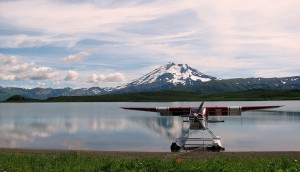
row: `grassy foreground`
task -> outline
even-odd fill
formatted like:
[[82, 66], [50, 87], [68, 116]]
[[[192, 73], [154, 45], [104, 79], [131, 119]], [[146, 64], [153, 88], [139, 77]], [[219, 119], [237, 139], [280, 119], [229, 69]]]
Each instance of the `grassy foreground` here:
[[190, 158], [183, 156], [172, 156], [167, 158], [164, 156], [145, 156], [141, 157], [137, 156], [133, 157], [115, 156], [101, 156], [93, 154], [84, 154], [76, 152], [39, 153], [5, 152], [0, 152], [0, 171], [300, 171], [300, 157], [298, 153], [297, 156], [272, 156], [274, 157], [266, 156], [222, 156], [220, 153], [216, 156], [208, 156], [208, 158]]

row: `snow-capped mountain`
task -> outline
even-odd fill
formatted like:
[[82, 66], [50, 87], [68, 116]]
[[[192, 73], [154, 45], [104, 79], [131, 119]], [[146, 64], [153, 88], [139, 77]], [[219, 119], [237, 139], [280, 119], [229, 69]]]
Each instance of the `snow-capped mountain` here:
[[129, 84], [139, 85], [152, 83], [157, 82], [165, 81], [174, 85], [191, 85], [193, 81], [194, 82], [201, 81], [201, 82], [205, 82], [213, 80], [217, 79], [216, 78], [208, 75], [206, 75], [193, 68], [192, 68], [186, 64], [181, 64], [170, 63], [163, 65], [149, 73]]
[[210, 76], [202, 73], [186, 64], [185, 64], [166, 63], [168, 64], [163, 65], [138, 79], [132, 82], [122, 86], [117, 87], [117, 91], [115, 92], [125, 92], [148, 91], [157, 91], [159, 90], [171, 88], [177, 86], [185, 86], [198, 85], [202, 83], [202, 82], [206, 82], [217, 79], [216, 77]]

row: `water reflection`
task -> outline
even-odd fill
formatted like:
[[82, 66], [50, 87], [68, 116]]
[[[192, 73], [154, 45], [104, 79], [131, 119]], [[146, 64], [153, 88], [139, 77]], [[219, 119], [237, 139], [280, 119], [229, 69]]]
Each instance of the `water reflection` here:
[[[144, 116], [121, 115], [101, 114], [95, 113], [80, 115], [80, 111], [73, 114], [67, 112], [56, 114], [46, 114], [37, 115], [35, 111], [33, 110], [32, 114], [19, 114], [15, 112], [9, 115], [4, 111], [1, 112], [0, 119], [0, 147], [9, 147], [13, 148], [17, 147], [57, 149], [71, 149], [122, 150], [133, 150], [137, 147], [142, 150], [146, 147], [150, 147], [150, 150], [156, 150], [155, 145], [160, 144], [155, 140], [159, 139], [161, 143], [162, 138], [166, 141], [174, 138], [181, 132], [181, 122], [179, 118], [174, 118], [158, 117], [152, 114]], [[159, 152], [166, 148], [158, 148]], [[148, 145], [153, 143], [152, 147]]]
[[[168, 151], [172, 140], [180, 136], [183, 131], [183, 125], [179, 117], [159, 117], [152, 113], [143, 112], [125, 111], [119, 108], [121, 106], [126, 106], [126, 103], [72, 103], [46, 104], [0, 104], [0, 147], [23, 148], [67, 149], [74, 149], [134, 151]], [[287, 111], [281, 108], [276, 111], [251, 111], [243, 113], [242, 117], [220, 117], [211, 119], [225, 120], [225, 123], [217, 123], [209, 124], [209, 128], [217, 135], [221, 136], [225, 145], [227, 151], [283, 150], [300, 150], [300, 140], [296, 137], [300, 127], [300, 111], [295, 111], [296, 107], [295, 103], [299, 105], [299, 101], [292, 101], [293, 111]], [[154, 106], [169, 106], [175, 103], [165, 103], [163, 104], [154, 104]], [[149, 104], [136, 103], [129, 106], [149, 106]], [[279, 102], [287, 104], [292, 102]], [[213, 105], [216, 102], [208, 102]], [[199, 103], [192, 102], [191, 105]], [[188, 102], [183, 102], [184, 106]], [[246, 102], [250, 104], [253, 102]]]
[[[144, 126], [153, 132], [160, 137], [171, 139], [178, 137], [182, 130], [181, 126], [181, 122], [179, 118], [155, 117], [150, 117], [140, 118], [142, 117], [132, 118], [134, 117], [126, 118], [111, 119], [92, 117], [94, 118], [81, 118], [76, 117], [72, 118], [57, 118], [53, 120], [45, 122], [46, 119], [39, 119], [27, 121], [26, 123], [21, 123], [17, 121], [11, 121], [8, 123], [0, 123], [0, 147], [21, 147], [25, 143], [32, 143], [41, 138], [46, 138], [51, 137], [55, 135], [63, 134], [74, 135], [83, 133], [87, 134], [109, 132], [119, 132], [126, 130], [130, 131], [131, 126], [137, 125]], [[67, 147], [76, 147], [74, 146], [69, 146], [68, 142], [64, 141], [63, 145], [68, 145]], [[142, 132], [144, 130], [138, 130]], [[70, 142], [69, 144], [75, 144]], [[78, 143], [75, 145], [79, 145]]]
[[130, 118], [130, 120], [137, 123], [142, 125], [146, 127], [163, 137], [169, 138], [170, 139], [174, 139], [178, 137], [182, 134], [183, 130], [182, 128], [183, 126], [182, 119], [179, 117], [148, 117], [138, 118], [134, 117], [136, 118]]
[[242, 116], [230, 117], [211, 117], [211, 119], [214, 119], [225, 120], [225, 123], [219, 125], [229, 125], [227, 124], [234, 125], [257, 125], [278, 124], [283, 125], [292, 123], [299, 124], [300, 122], [300, 112], [296, 112], [276, 111], [266, 111], [260, 110], [262, 111], [253, 111], [243, 112]]

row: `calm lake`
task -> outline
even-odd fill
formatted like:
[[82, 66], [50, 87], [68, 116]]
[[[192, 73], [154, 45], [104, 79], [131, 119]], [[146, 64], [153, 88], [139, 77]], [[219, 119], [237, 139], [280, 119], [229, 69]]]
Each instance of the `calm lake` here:
[[[127, 151], [156, 151], [169, 152], [172, 141], [181, 135], [182, 129], [182, 121], [180, 117], [160, 117], [156, 113], [124, 110], [118, 107], [127, 106], [199, 106], [200, 102], [178, 102], [156, 103], [145, 103], [112, 102], [108, 103], [0, 103], [0, 147], [5, 148], [28, 148], [43, 149], [88, 150]], [[234, 102], [205, 102], [205, 106], [220, 106], [283, 105], [285, 106], [275, 109], [243, 112], [241, 117], [219, 117], [213, 119], [224, 119], [225, 123], [213, 123], [209, 124], [210, 130], [222, 138], [223, 145], [227, 151], [300, 151], [300, 101], [250, 101]]]

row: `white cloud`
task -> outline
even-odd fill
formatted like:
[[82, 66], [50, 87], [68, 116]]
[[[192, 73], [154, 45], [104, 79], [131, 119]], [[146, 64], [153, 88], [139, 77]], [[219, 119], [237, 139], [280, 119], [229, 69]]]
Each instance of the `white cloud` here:
[[43, 88], [47, 85], [45, 83], [41, 82], [37, 82], [35, 86], [35, 88]]
[[[35, 67], [31, 68], [31, 73], [27, 75], [28, 79], [33, 80], [44, 80], [53, 78], [59, 75], [59, 72], [56, 70], [50, 67]], [[20, 79], [22, 79], [21, 77]]]
[[[45, 87], [50, 83], [54, 85], [61, 85], [67, 81], [72, 81], [74, 84], [88, 86], [92, 86], [86, 84], [93, 84], [93, 85], [97, 84], [114, 83], [118, 83], [123, 82], [127, 79], [123, 73], [110, 73], [102, 74], [96, 75], [98, 74], [92, 74], [88, 71], [82, 71], [79, 73], [78, 71], [72, 70], [65, 71], [46, 66], [40, 66], [33, 62], [28, 61], [23, 58], [17, 56], [0, 54], [0, 71], [2, 71], [0, 74], [0, 80], [7, 81], [30, 81], [35, 85], [29, 87]], [[24, 85], [29, 88], [25, 83]], [[96, 70], [92, 72], [97, 72]]]
[[4, 55], [0, 54], [0, 64], [7, 65], [11, 65], [19, 63], [18, 62], [17, 57], [16, 56], [12, 56]]
[[69, 70], [67, 76], [63, 79], [66, 81], [77, 81], [78, 80], [78, 76], [79, 76], [78, 72], [71, 70]]
[[15, 35], [0, 35], [0, 47], [6, 48], [4, 47], [14, 48], [18, 48], [35, 47], [39, 47], [45, 45], [52, 41], [50, 39], [48, 36], [40, 35], [39, 36], [35, 35], [17, 34]]
[[82, 51], [78, 54], [73, 54], [68, 56], [64, 58], [63, 57], [63, 62], [67, 63], [74, 62], [81, 62], [83, 59], [84, 58], [88, 56], [89, 54], [89, 53], [85, 51]]
[[0, 78], [2, 80], [43, 80], [50, 79], [54, 78], [59, 75], [59, 71], [56, 70], [50, 67], [40, 66], [39, 66], [33, 62], [29, 62], [19, 57], [11, 55], [6, 55], [0, 54], [0, 61], [5, 63], [0, 63], [0, 71], [2, 71]]
[[[103, 32], [109, 32], [117, 29], [124, 24], [153, 20], [163, 15], [186, 9], [183, 2], [178, 2], [166, 3], [158, 1], [154, 1], [151, 3], [122, 5], [113, 7], [111, 6], [100, 6], [104, 4], [100, 2], [94, 4], [86, 2], [69, 4], [71, 3], [59, 3], [59, 1], [41, 0], [23, 1], [19, 1], [3, 2], [1, 5], [1, 12], [3, 14], [3, 20], [14, 21], [14, 24], [20, 26], [24, 27], [52, 33], [68, 33], [66, 34], [92, 32], [96, 33]], [[14, 9], [18, 6], [18, 10]], [[30, 8], [34, 6], [36, 8]]]
[[16, 76], [11, 74], [1, 73], [0, 74], [0, 80], [8, 80], [9, 81], [16, 80]]
[[91, 75], [89, 80], [87, 81], [90, 83], [97, 84], [105, 82], [124, 82], [125, 80], [125, 75], [121, 73], [114, 73], [110, 74], [106, 74], [108, 75], [100, 74], [101, 75], [93, 74]]

